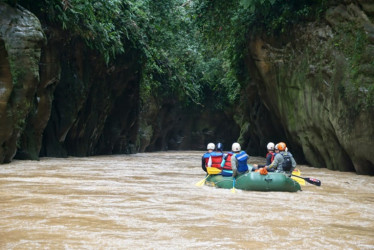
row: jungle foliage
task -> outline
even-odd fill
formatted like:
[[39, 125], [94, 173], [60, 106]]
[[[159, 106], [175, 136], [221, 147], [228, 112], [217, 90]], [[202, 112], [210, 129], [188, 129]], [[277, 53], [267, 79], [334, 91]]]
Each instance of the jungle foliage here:
[[[289, 25], [311, 17], [315, 18], [323, 8], [311, 8], [315, 5], [324, 6], [324, 0], [293, 0], [289, 1], [277, 0], [163, 0], [18, 0], [19, 4], [35, 13], [39, 18], [48, 24], [57, 26], [64, 30], [72, 37], [79, 37], [85, 41], [88, 46], [102, 54], [107, 64], [130, 49], [136, 49], [144, 66], [142, 75], [141, 96], [145, 102], [150, 95], [167, 98], [176, 98], [186, 105], [193, 104], [204, 105], [211, 102], [215, 108], [221, 109], [237, 100], [240, 88], [239, 81], [243, 82], [248, 75], [245, 71], [244, 63], [246, 38], [249, 29], [261, 29], [270, 32], [283, 32]], [[4, 0], [10, 3], [14, 4], [15, 0]]]
[[79, 38], [84, 40], [88, 47], [99, 52], [109, 65], [118, 55], [126, 53], [126, 51], [136, 49], [143, 67], [141, 90], [141, 97], [145, 102], [151, 94], [163, 98], [174, 98], [187, 105], [194, 104], [203, 105], [204, 100], [219, 97], [216, 107], [221, 108], [227, 105], [236, 98], [238, 91], [238, 85], [228, 62], [222, 57], [222, 53], [217, 53], [204, 42], [201, 32], [195, 24], [196, 15], [193, 1], [177, 0], [18, 0], [1, 0], [13, 5], [18, 4], [36, 14], [43, 23], [48, 26], [53, 26], [65, 31], [66, 39]]
[[203, 32], [205, 38], [215, 50], [226, 50], [225, 55], [235, 71], [235, 75], [241, 79], [246, 76], [243, 61], [246, 54], [246, 47], [249, 33], [265, 32], [269, 35], [280, 35], [288, 30], [292, 25], [310, 20], [318, 19], [325, 10], [328, 0], [292, 0], [288, 1], [278, 0], [229, 0], [225, 1], [219, 0], [195, 0], [196, 8], [196, 12], [199, 17], [197, 24]]

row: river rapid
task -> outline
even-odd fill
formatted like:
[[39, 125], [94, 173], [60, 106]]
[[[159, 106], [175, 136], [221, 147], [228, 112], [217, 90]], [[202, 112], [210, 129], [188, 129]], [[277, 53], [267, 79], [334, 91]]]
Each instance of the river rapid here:
[[[203, 152], [191, 151], [173, 152], [141, 153], [133, 155], [101, 156], [82, 158], [43, 158], [39, 161], [17, 161], [0, 166], [0, 249], [207, 249], [374, 249], [374, 177], [338, 172], [300, 165], [302, 176], [316, 178], [322, 181], [322, 186], [318, 187], [307, 183], [299, 193], [277, 192], [231, 191], [206, 186], [198, 187], [194, 185], [206, 176], [200, 165]], [[258, 157], [251, 157], [250, 163], [263, 163], [266, 159]]]

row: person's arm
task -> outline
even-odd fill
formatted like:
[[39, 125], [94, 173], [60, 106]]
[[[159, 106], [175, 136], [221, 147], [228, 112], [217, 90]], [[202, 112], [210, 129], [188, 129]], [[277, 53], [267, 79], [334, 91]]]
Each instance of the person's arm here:
[[292, 166], [292, 170], [295, 169], [295, 168], [297, 164], [294, 158], [290, 152], [291, 156]]
[[237, 173], [237, 161], [235, 156], [233, 155], [232, 154], [231, 161], [231, 165], [233, 173], [232, 176], [235, 177], [236, 177]]
[[226, 160], [227, 159], [223, 159], [221, 163], [221, 168], [223, 168], [225, 164]]
[[266, 169], [270, 169], [275, 168], [278, 166], [279, 158], [280, 157], [284, 157], [279, 154], [278, 153], [275, 157], [273, 162], [269, 165], [265, 166]]
[[202, 169], [206, 172], [207, 172], [207, 168], [206, 170], [204, 155], [202, 158]]
[[221, 164], [221, 168], [223, 168], [227, 159], [227, 156], [229, 155], [225, 154], [224, 153]]

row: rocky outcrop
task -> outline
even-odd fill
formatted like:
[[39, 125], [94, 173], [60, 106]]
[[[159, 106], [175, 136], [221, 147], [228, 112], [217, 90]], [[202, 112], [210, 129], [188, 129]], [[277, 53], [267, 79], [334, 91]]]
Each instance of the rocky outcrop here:
[[31, 13], [25, 9], [13, 8], [3, 3], [0, 3], [0, 128], [0, 163], [11, 161], [16, 153], [18, 140], [26, 126], [28, 116], [32, 113], [37, 111], [33, 107], [34, 103], [40, 102], [40, 98], [36, 94], [40, 80], [39, 69], [39, 62], [41, 54], [41, 48], [45, 42], [45, 37], [38, 19]]
[[258, 93], [264, 105], [271, 114], [277, 125], [282, 127], [291, 151], [301, 150], [307, 162], [316, 167], [326, 167], [333, 170], [354, 171], [360, 174], [374, 174], [374, 156], [372, 148], [372, 140], [374, 133], [374, 89], [373, 85], [374, 79], [374, 25], [365, 12], [373, 7], [368, 1], [361, 1], [363, 9], [353, 3], [332, 7], [328, 10], [325, 17], [325, 22], [311, 23], [295, 29], [281, 39], [275, 39], [263, 35], [253, 34], [249, 43], [250, 56], [247, 61], [249, 69], [253, 78], [252, 87], [247, 90], [247, 95]]
[[20, 7], [16, 9], [0, 2], [0, 84], [1, 89], [0, 104], [0, 121], [1, 125], [0, 138], [0, 163], [10, 162], [15, 157], [19, 159], [37, 159], [41, 156], [53, 156], [62, 157], [70, 155], [83, 156], [98, 154], [127, 153], [134, 153], [138, 127], [139, 93], [139, 82], [141, 71], [141, 63], [135, 50], [127, 49], [127, 53], [120, 56], [108, 66], [102, 57], [87, 47], [84, 42], [50, 26], [45, 26], [44, 33], [39, 21], [34, 15]]

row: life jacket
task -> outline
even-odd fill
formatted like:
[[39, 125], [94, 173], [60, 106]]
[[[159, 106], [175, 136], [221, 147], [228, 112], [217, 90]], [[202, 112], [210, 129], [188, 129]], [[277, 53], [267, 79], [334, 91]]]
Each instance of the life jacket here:
[[292, 167], [292, 155], [289, 153], [281, 153], [281, 156], [282, 154], [284, 160], [282, 164], [282, 170], [287, 172], [290, 171], [291, 171]]
[[271, 160], [270, 164], [271, 163], [272, 163], [274, 159], [275, 155], [275, 153], [273, 152], [268, 152], [266, 156], [266, 158], [270, 155], [272, 155]]
[[235, 154], [234, 155], [235, 157], [238, 161], [237, 171], [240, 172], [246, 172], [248, 170], [247, 159], [250, 157], [243, 151], [239, 152], [241, 153]]
[[206, 152], [203, 157], [205, 161], [205, 166], [208, 167], [209, 167], [209, 159], [211, 159], [211, 167], [220, 168], [221, 168], [221, 164], [223, 157], [223, 153], [219, 152], [210, 152], [212, 153]]
[[231, 153], [230, 151], [229, 154], [228, 152], [225, 158], [225, 162], [223, 168], [223, 169], [228, 170], [232, 170], [231, 162], [231, 158], [233, 155], [232, 151]]

